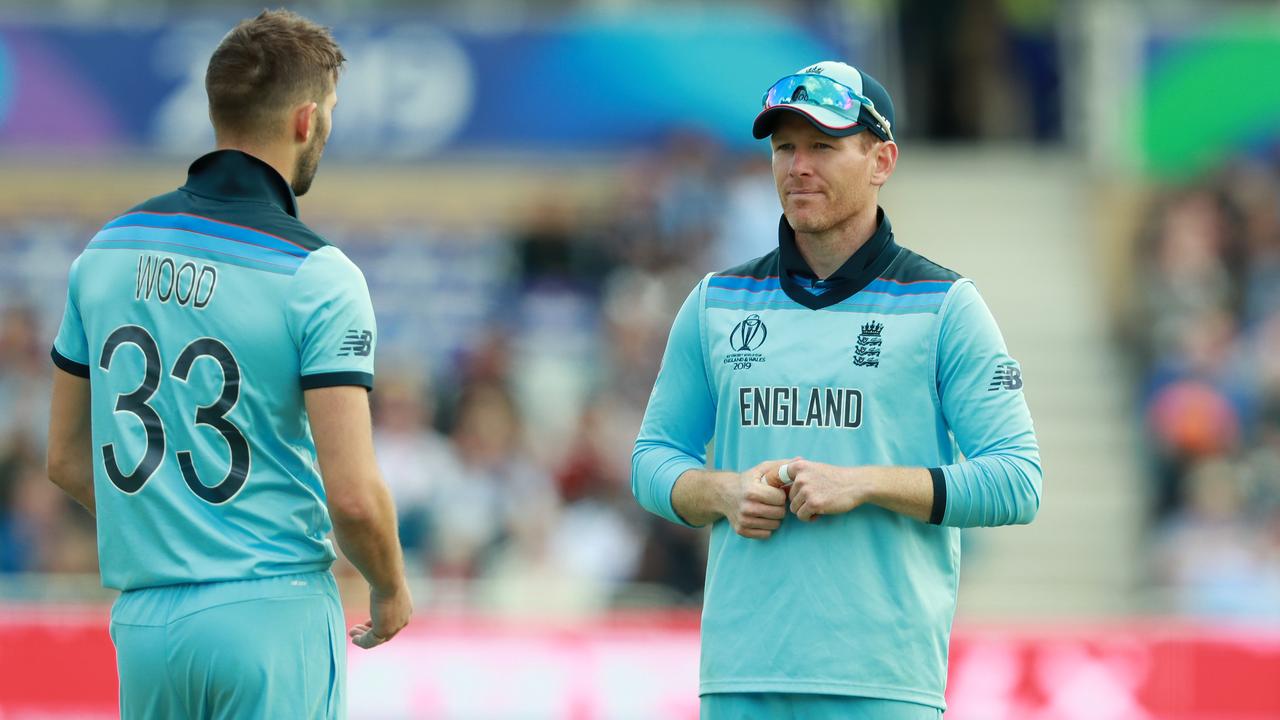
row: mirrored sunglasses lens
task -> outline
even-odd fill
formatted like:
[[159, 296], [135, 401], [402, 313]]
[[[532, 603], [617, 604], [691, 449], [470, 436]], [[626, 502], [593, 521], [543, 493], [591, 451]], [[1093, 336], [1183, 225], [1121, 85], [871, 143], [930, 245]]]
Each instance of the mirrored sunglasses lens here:
[[779, 81], [766, 93], [765, 108], [800, 102], [832, 108], [855, 116], [861, 104], [860, 99], [852, 92], [825, 78], [809, 76], [792, 76]]

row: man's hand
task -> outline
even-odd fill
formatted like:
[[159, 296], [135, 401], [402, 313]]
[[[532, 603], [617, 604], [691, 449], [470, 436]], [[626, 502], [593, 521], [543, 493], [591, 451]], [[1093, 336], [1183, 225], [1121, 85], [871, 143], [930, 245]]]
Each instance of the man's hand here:
[[407, 624], [412, 613], [412, 600], [407, 585], [402, 583], [394, 593], [383, 595], [372, 589], [370, 595], [370, 619], [349, 629], [349, 636], [356, 646], [365, 649], [370, 649], [391, 640]]
[[776, 478], [777, 468], [787, 461], [777, 460], [762, 463], [736, 476], [730, 476], [720, 487], [720, 511], [739, 535], [753, 539], [768, 539], [779, 526], [786, 513], [786, 492], [763, 480], [771, 472]]
[[[787, 463], [785, 470], [779, 465], [772, 467], [765, 475], [765, 480], [772, 488], [789, 488], [790, 508], [801, 521], [810, 521], [821, 515], [845, 514], [867, 501], [869, 489], [859, 473], [859, 468], [844, 468], [798, 459]], [[782, 476], [784, 472], [791, 480], [789, 487]]]

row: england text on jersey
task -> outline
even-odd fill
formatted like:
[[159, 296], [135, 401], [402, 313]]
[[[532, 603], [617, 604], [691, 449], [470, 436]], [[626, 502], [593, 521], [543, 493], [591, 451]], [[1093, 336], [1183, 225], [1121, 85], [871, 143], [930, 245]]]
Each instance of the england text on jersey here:
[[777, 426], [856, 429], [862, 425], [863, 397], [861, 390], [848, 388], [812, 387], [805, 390], [792, 386], [758, 387], [749, 386], [739, 388], [740, 423], [742, 427]]

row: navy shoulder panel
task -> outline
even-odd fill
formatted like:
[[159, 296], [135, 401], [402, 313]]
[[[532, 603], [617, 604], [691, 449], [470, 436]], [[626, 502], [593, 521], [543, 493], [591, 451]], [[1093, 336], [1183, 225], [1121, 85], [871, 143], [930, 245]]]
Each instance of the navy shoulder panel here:
[[272, 207], [273, 212], [264, 215], [253, 220], [255, 229], [290, 240], [309, 251], [315, 251], [330, 244], [303, 222], [285, 212], [276, 210]]
[[122, 215], [136, 212], [167, 213], [186, 212], [189, 205], [186, 201], [186, 194], [179, 190], [175, 190], [149, 199], [138, 204], [126, 211]]
[[779, 250], [776, 249], [765, 255], [715, 274], [715, 277], [731, 277], [748, 278], [761, 280], [778, 277], [779, 257]]
[[130, 209], [126, 214], [138, 212], [142, 213], [191, 215], [213, 221], [232, 225], [278, 237], [309, 252], [330, 244], [303, 223], [274, 204], [262, 202], [239, 202], [218, 200], [202, 197], [181, 189], [154, 197]]
[[937, 264], [925, 257], [906, 248], [902, 248], [898, 256], [882, 274], [881, 278], [902, 283], [929, 281], [953, 282], [962, 278], [961, 274]]

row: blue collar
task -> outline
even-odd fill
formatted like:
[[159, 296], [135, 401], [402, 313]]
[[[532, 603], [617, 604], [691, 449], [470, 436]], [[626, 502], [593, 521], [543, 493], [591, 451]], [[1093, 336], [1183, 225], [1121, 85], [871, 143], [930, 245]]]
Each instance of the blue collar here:
[[795, 233], [783, 214], [779, 224], [779, 281], [784, 292], [794, 301], [811, 309], [817, 310], [836, 304], [854, 295], [883, 273], [896, 257], [900, 249], [894, 241], [891, 225], [882, 208], [877, 208], [877, 230], [839, 269], [827, 278], [820, 281], [805, 260], [796, 245]]
[[182, 189], [201, 196], [221, 200], [262, 202], [274, 205], [286, 213], [296, 218], [298, 214], [296, 197], [288, 184], [276, 170], [265, 162], [247, 153], [237, 150], [217, 150], [204, 155], [193, 162], [190, 167], [187, 181]]

